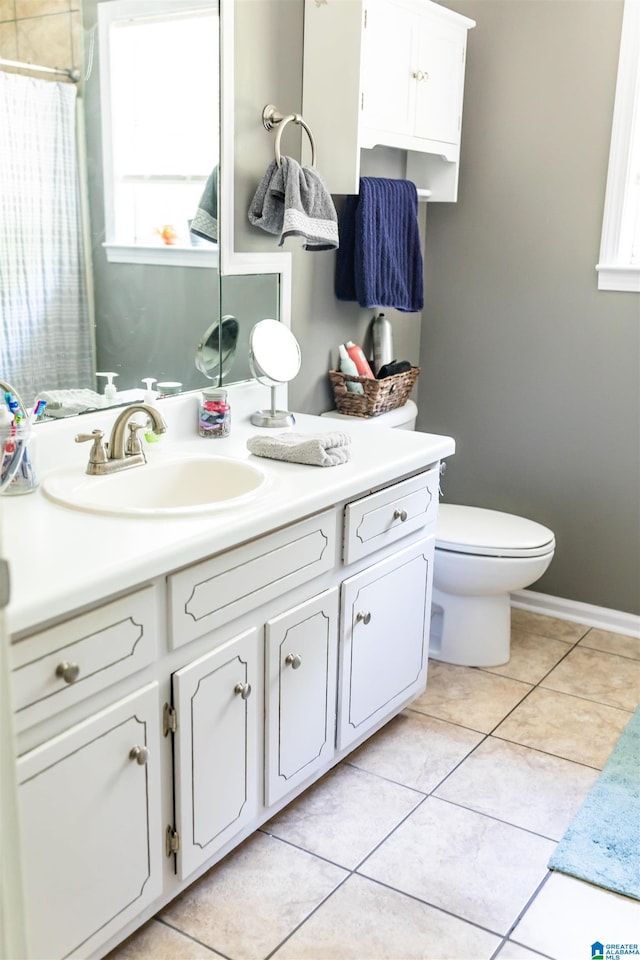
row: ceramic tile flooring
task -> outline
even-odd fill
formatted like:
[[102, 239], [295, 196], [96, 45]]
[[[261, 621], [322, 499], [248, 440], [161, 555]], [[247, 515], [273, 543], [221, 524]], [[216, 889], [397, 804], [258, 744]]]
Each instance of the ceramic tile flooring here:
[[568, 876], [547, 871], [548, 858], [593, 784], [636, 706], [640, 676], [640, 643], [633, 638], [514, 609], [511, 660], [506, 666], [478, 670], [431, 661], [427, 691], [399, 716], [246, 841], [110, 955], [108, 960], [267, 960], [518, 960], [542, 958], [590, 960], [592, 943], [640, 943], [640, 904]]

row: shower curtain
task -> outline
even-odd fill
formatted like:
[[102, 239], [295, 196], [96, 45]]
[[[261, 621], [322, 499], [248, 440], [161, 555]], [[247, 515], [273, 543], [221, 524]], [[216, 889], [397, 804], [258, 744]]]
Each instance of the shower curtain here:
[[0, 71], [0, 378], [9, 381], [30, 405], [39, 390], [95, 387], [81, 214], [76, 139], [76, 84], [46, 81]]

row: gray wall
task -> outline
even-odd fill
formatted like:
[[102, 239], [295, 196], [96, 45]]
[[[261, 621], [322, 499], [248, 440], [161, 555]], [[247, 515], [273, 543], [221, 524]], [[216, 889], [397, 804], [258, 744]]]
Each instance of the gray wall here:
[[[638, 577], [640, 569], [638, 374], [639, 336], [638, 295], [597, 291], [595, 268], [598, 255], [622, 7], [622, 0], [447, 0], [446, 5], [478, 20], [469, 40], [459, 203], [429, 205], [426, 238], [426, 304], [423, 317], [393, 315], [397, 354], [422, 363], [419, 391], [421, 429], [455, 436], [458, 445], [444, 482], [445, 499], [516, 512], [551, 526], [559, 542], [554, 562], [535, 590], [628, 612], [639, 612]], [[272, 154], [273, 134], [266, 134], [260, 121], [263, 104], [273, 102], [284, 112], [301, 110], [303, 0], [238, 0], [236, 56], [236, 237], [239, 250], [274, 249], [273, 241], [247, 224], [246, 208]], [[293, 328], [302, 346], [303, 368], [291, 391], [293, 409], [317, 413], [332, 406], [325, 375], [337, 343], [347, 338], [363, 339], [372, 312], [334, 300], [333, 291], [334, 254], [307, 254], [293, 246]], [[295, 132], [283, 134], [283, 151], [300, 156]]]
[[445, 499], [516, 512], [547, 524], [556, 532], [558, 548], [549, 572], [532, 588], [553, 595], [635, 613], [640, 612], [639, 341], [640, 315], [638, 294], [598, 291], [595, 267], [598, 258], [622, 10], [621, 1], [456, 0], [448, 5], [478, 21], [469, 40], [459, 203], [430, 206], [426, 254], [426, 302], [422, 339], [419, 426], [455, 436], [459, 447], [444, 480]]
[[[247, 218], [247, 210], [256, 188], [273, 156], [275, 133], [265, 131], [261, 118], [264, 105], [273, 102], [283, 113], [302, 112], [303, 0], [236, 0], [235, 11], [236, 22], [235, 185], [236, 195], [235, 228], [237, 249], [248, 251], [278, 251], [277, 239], [250, 225]], [[366, 346], [368, 328], [375, 311], [362, 309], [355, 303], [338, 302], [333, 295], [335, 252], [303, 252], [300, 242], [291, 239], [284, 248], [293, 255], [292, 328], [301, 345], [302, 365], [300, 373], [290, 387], [290, 406], [301, 412], [319, 413], [334, 407], [326, 372], [337, 363], [337, 345], [349, 338]], [[386, 314], [393, 323], [395, 352], [399, 358], [419, 362], [421, 315], [387, 310]], [[290, 123], [282, 134], [281, 151], [300, 159], [300, 130]], [[322, 173], [322, 153], [319, 146], [316, 168]], [[341, 208], [342, 198], [334, 197], [337, 209]], [[421, 206], [420, 217], [425, 218], [425, 207]], [[390, 166], [388, 176], [397, 175]]]

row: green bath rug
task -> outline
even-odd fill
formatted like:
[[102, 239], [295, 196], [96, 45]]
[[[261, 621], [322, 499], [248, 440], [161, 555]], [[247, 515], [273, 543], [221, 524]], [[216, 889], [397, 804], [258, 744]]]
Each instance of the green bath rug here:
[[548, 864], [550, 868], [589, 882], [596, 885], [640, 900], [640, 708], [638, 708], [623, 731], [598, 780], [595, 784], [558, 845]]

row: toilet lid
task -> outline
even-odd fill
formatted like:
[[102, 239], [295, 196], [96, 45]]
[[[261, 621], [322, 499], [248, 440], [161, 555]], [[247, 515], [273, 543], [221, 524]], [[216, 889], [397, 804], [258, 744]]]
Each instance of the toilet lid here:
[[538, 556], [551, 552], [555, 546], [555, 539], [552, 531], [540, 524], [514, 515], [481, 508], [441, 503], [437, 522], [436, 543], [437, 548], [453, 552], [490, 556]]

